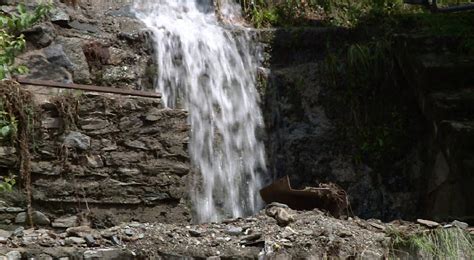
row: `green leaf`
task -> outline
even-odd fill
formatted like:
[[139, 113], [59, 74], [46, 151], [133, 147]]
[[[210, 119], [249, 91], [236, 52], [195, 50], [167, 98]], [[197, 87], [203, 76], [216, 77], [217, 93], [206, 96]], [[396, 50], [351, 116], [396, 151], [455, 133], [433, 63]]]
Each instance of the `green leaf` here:
[[17, 7], [18, 12], [21, 14], [27, 13], [26, 12], [26, 8], [24, 4], [22, 3], [20, 3]]
[[4, 138], [9, 136], [11, 132], [11, 126], [9, 125], [5, 126], [4, 125], [1, 129], [0, 127], [0, 136]]

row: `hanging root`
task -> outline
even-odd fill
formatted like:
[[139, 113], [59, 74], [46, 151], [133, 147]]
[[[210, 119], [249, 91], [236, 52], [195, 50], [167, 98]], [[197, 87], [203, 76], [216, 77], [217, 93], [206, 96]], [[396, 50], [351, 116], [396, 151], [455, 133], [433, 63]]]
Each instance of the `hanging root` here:
[[31, 156], [30, 151], [31, 147], [34, 143], [36, 132], [39, 127], [38, 115], [33, 96], [30, 92], [22, 88], [17, 82], [4, 80], [6, 81], [0, 81], [0, 109], [9, 117], [10, 121], [17, 121], [17, 126], [10, 135], [10, 142], [15, 145], [19, 153], [19, 175], [24, 191], [26, 195], [28, 223], [32, 226], [34, 225], [32, 215], [33, 211], [32, 206], [31, 177]]

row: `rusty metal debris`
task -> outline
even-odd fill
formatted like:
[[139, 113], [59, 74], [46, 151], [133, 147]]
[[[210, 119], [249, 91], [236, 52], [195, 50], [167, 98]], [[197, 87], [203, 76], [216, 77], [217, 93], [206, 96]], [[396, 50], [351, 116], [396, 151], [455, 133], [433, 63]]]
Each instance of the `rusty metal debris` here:
[[69, 83], [64, 83], [51, 81], [41, 80], [37, 80], [21, 78], [14, 79], [21, 84], [26, 85], [30, 85], [50, 87], [57, 88], [69, 89], [73, 89], [94, 92], [98, 92], [115, 94], [135, 96], [154, 98], [161, 98], [161, 93], [132, 90], [115, 88], [111, 87], [98, 86], [94, 85], [88, 85]]
[[311, 210], [317, 208], [322, 210], [326, 210], [334, 216], [339, 217], [344, 213], [348, 206], [348, 201], [346, 192], [336, 185], [334, 184], [322, 184], [318, 187], [311, 187], [300, 190], [292, 189], [290, 184], [289, 177], [285, 176], [266, 187], [260, 190], [261, 198], [267, 203], [277, 202], [285, 204], [291, 208], [297, 210]]

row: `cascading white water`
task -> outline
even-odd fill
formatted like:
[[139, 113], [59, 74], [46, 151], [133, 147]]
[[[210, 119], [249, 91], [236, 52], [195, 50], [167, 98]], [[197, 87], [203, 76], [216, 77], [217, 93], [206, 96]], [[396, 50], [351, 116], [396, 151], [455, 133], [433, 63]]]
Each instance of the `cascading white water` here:
[[[255, 55], [252, 55], [249, 37], [244, 33], [238, 36], [223, 28], [219, 23], [210, 0], [141, 0], [134, 3], [137, 15], [153, 33], [155, 55], [157, 67], [157, 89], [163, 93], [165, 104], [169, 107], [178, 107], [182, 101], [184, 107], [189, 110], [189, 120], [191, 127], [191, 137], [189, 148], [193, 164], [201, 174], [195, 181], [191, 193], [198, 222], [216, 221], [225, 217], [235, 217], [252, 214], [262, 205], [258, 192], [261, 187], [261, 173], [265, 172], [265, 162], [264, 147], [257, 137], [257, 130], [264, 126], [258, 102], [259, 97], [256, 88], [256, 74], [257, 64]], [[224, 0], [221, 7], [223, 15], [235, 15], [239, 7], [230, 0]]]

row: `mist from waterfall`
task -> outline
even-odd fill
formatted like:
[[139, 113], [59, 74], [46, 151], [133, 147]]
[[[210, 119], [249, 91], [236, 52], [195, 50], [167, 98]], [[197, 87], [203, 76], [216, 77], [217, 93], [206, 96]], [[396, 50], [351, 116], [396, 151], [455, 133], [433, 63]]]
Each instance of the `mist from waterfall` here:
[[[253, 53], [250, 39], [247, 33], [234, 33], [223, 28], [216, 17], [211, 0], [143, 0], [135, 1], [134, 5], [137, 15], [153, 33], [154, 49], [157, 68], [156, 77], [156, 89], [164, 94], [163, 100], [167, 107], [174, 108], [182, 107], [188, 110], [191, 133], [189, 149], [193, 165], [198, 173], [190, 190], [197, 222], [217, 221], [224, 218], [250, 215], [260, 208], [262, 203], [258, 192], [262, 185], [261, 176], [266, 170], [264, 148], [263, 143], [257, 139], [257, 131], [263, 127], [262, 115], [258, 105], [259, 97], [256, 87], [256, 79], [257, 59]], [[223, 16], [233, 16], [239, 12], [239, 7], [230, 0], [224, 0], [220, 3]]]

